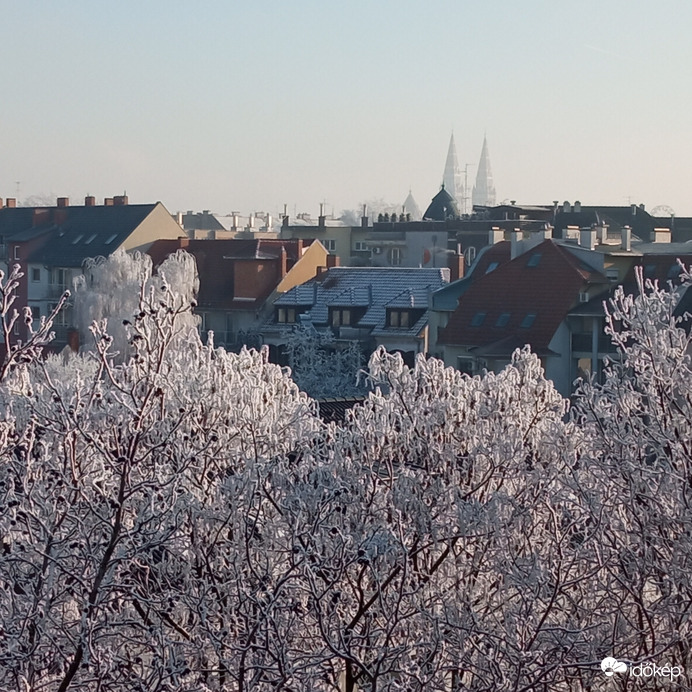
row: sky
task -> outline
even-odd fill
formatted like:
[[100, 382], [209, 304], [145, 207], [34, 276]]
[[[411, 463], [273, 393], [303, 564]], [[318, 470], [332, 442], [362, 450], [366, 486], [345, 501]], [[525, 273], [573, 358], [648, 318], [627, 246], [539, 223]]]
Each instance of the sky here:
[[357, 0], [145, 0], [96, 3], [91, 0], [0, 0], [0, 196], [20, 199], [67, 196], [79, 204], [87, 193], [99, 198], [127, 193], [132, 204], [161, 200], [171, 212], [209, 209], [218, 213], [261, 211], [318, 214], [321, 201], [335, 216], [370, 199], [401, 204], [410, 190], [422, 209], [440, 188], [450, 134], [454, 132], [459, 162], [473, 180], [486, 134], [498, 199], [533, 204], [581, 200], [582, 204], [669, 206], [679, 216], [692, 216], [692, 187], [689, 182], [692, 153], [692, 3], [688, 0]]

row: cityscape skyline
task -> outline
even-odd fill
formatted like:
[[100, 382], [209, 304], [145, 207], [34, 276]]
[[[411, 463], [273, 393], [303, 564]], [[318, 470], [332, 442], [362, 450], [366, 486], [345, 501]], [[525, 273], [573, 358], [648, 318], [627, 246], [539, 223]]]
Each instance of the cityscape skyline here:
[[692, 53], [684, 32], [692, 19], [692, 6], [680, 1], [664, 0], [653, 7], [586, 0], [578, 9], [531, 0], [518, 7], [508, 1], [470, 9], [451, 1], [335, 5], [299, 0], [289, 6], [270, 0], [249, 6], [210, 1], [193, 7], [181, 2], [124, 3], [95, 10], [84, 0], [72, 0], [59, 6], [42, 5], [40, 14], [14, 2], [3, 8], [3, 24], [12, 28], [0, 46], [3, 104], [0, 110], [0, 197], [68, 196], [76, 201], [88, 194], [101, 198], [127, 191], [132, 203], [161, 200], [171, 212], [207, 208], [223, 214], [236, 209], [317, 213], [320, 203], [336, 215], [374, 198], [401, 205], [410, 191], [422, 209], [438, 191], [450, 134], [454, 133], [460, 171], [468, 165], [468, 188], [473, 187], [485, 134], [490, 148], [497, 203], [509, 198], [528, 205], [578, 199], [585, 204], [668, 206], [680, 216], [692, 216], [692, 204], [685, 177], [692, 149], [686, 117], [692, 103], [686, 76]]

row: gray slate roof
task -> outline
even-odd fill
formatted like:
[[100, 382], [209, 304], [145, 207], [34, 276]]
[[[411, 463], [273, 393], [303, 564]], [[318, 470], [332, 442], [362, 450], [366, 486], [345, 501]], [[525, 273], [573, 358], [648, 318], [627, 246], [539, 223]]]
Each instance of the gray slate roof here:
[[124, 242], [154, 209], [156, 204], [80, 207], [67, 207], [65, 220], [58, 226], [52, 226], [50, 239], [30, 256], [28, 261], [32, 263], [42, 263], [48, 266], [73, 267], [81, 267], [86, 258], [100, 256], [108, 256]]
[[[365, 308], [365, 312], [356, 326], [372, 329], [374, 334], [417, 335], [427, 321], [428, 295], [449, 282], [449, 268], [341, 267], [333, 267], [321, 276], [289, 290], [276, 300], [275, 305], [309, 308], [305, 318], [317, 325], [328, 325], [330, 307]], [[386, 312], [388, 308], [402, 308], [425, 309], [427, 313], [409, 328], [387, 328], [386, 323]]]

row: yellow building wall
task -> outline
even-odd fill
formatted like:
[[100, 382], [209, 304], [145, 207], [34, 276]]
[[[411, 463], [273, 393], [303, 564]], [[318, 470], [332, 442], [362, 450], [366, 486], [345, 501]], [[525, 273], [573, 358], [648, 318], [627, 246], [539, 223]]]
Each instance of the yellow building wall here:
[[150, 213], [120, 247], [128, 251], [138, 250], [144, 252], [158, 239], [175, 239], [186, 235], [185, 231], [181, 228], [162, 204], [158, 202]]

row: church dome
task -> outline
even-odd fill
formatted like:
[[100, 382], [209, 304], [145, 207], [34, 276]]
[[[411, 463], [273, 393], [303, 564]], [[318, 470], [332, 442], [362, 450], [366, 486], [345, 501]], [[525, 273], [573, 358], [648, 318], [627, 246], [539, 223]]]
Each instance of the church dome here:
[[446, 191], [443, 184], [441, 190], [433, 197], [429, 206], [423, 216], [424, 220], [444, 221], [450, 219], [458, 219], [460, 216], [457, 204], [453, 197]]

